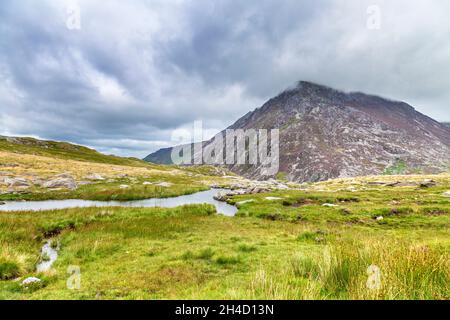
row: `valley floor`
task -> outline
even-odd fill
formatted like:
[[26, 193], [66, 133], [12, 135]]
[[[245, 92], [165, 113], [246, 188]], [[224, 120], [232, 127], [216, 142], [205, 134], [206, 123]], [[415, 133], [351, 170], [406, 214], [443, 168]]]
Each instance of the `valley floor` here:
[[[227, 201], [240, 209], [236, 217], [219, 216], [210, 205], [192, 205], [171, 209], [149, 208], [89, 208], [39, 212], [0, 212], [0, 299], [445, 299], [449, 299], [450, 209], [450, 173], [432, 176], [389, 176], [340, 179], [314, 184], [291, 185], [289, 189], [268, 191], [263, 193], [230, 196]], [[208, 189], [214, 184], [228, 186], [245, 181], [235, 177], [227, 177], [212, 168], [180, 168], [151, 165], [132, 160], [114, 159], [114, 164], [101, 163], [112, 160], [86, 150], [78, 159], [67, 159], [65, 155], [25, 154], [0, 151], [1, 176], [27, 180], [30, 185], [24, 188], [1, 187], [0, 201], [78, 198], [96, 200], [127, 200], [180, 195]], [[61, 172], [70, 177], [80, 186], [74, 190], [46, 188], [32, 181], [52, 179]], [[50, 258], [41, 254], [41, 248], [46, 241], [59, 250], [59, 257], [49, 271], [37, 273], [35, 265]], [[42, 281], [23, 286], [23, 281], [32, 276]], [[86, 184], [86, 176], [93, 174], [103, 176]]]
[[[449, 276], [450, 212], [449, 199], [442, 194], [450, 188], [449, 184], [436, 187], [420, 189], [410, 187], [385, 190], [369, 190], [349, 192], [288, 191], [232, 197], [231, 202], [254, 201], [241, 204], [238, 216], [233, 218], [216, 215], [213, 207], [202, 205], [187, 206], [174, 209], [90, 208], [34, 213], [0, 213], [0, 299], [449, 299]], [[46, 238], [60, 243], [60, 255], [51, 271], [39, 274], [33, 270], [40, 259], [40, 248]], [[70, 290], [67, 286], [69, 266], [78, 266], [81, 272], [80, 290]], [[31, 288], [22, 286], [20, 281], [30, 276], [39, 277], [43, 282]], [[371, 275], [372, 270], [378, 270], [380, 274]]]

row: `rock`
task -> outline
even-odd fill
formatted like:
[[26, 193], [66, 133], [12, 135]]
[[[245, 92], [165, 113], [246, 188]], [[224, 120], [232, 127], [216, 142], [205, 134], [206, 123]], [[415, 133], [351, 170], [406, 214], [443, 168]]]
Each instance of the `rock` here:
[[422, 188], [427, 188], [436, 186], [438, 184], [433, 180], [425, 180], [421, 182], [419, 186]]
[[450, 191], [446, 191], [448, 192], [444, 192], [443, 195], [443, 196], [450, 197]]
[[119, 188], [122, 189], [127, 189], [131, 187], [128, 185], [120, 185]]
[[227, 200], [228, 196], [228, 193], [225, 191], [221, 191], [217, 193], [213, 198], [214, 200], [221, 201], [223, 202]]
[[77, 189], [77, 185], [75, 180], [72, 178], [68, 178], [58, 177], [58, 178], [48, 181], [43, 184], [43, 187], [50, 189], [63, 188], [73, 190]]
[[254, 199], [249, 199], [251, 200], [240, 201], [242, 202], [237, 202], [236, 205], [242, 205], [247, 203], [251, 203], [255, 201]]
[[377, 186], [378, 185], [383, 186], [381, 185], [385, 185], [389, 184], [387, 182], [377, 181], [371, 181], [366, 183], [369, 185], [373, 185]]
[[6, 203], [2, 201], [0, 201], [0, 205], [5, 205]]
[[328, 207], [338, 207], [338, 205], [334, 204], [326, 203], [321, 206]]
[[66, 173], [59, 174], [54, 177], [56, 178], [70, 179], [74, 179], [72, 175], [71, 174], [66, 172]]
[[247, 189], [248, 187], [248, 186], [241, 184], [235, 184], [231, 186], [230, 189], [233, 190]]
[[29, 277], [22, 281], [22, 286], [27, 287], [37, 284], [39, 284], [43, 281], [41, 279], [34, 277]]
[[266, 200], [273, 201], [278, 200], [282, 200], [282, 198], [276, 197], [265, 197]]
[[101, 181], [105, 180], [105, 178], [99, 174], [95, 173], [93, 174], [91, 174], [85, 177], [85, 179], [90, 180], [94, 180]]
[[118, 178], [122, 179], [125, 178], [129, 177], [129, 175], [127, 174], [118, 174], [117, 177]]
[[42, 185], [46, 182], [44, 180], [37, 178], [36, 179], [32, 179], [32, 183], [37, 186], [44, 186]]
[[384, 217], [382, 216], [380, 216], [376, 218], [376, 221], [383, 221], [384, 219]]
[[414, 187], [420, 185], [416, 182], [406, 181], [402, 182], [399, 181], [395, 182], [386, 184], [386, 186], [393, 187]]
[[8, 163], [5, 164], [0, 164], [0, 167], [8, 167], [12, 168], [20, 166], [18, 164]]
[[143, 185], [153, 185], [153, 183], [149, 182], [144, 182]]
[[10, 187], [29, 187], [31, 186], [29, 182], [25, 179], [21, 178], [10, 178], [8, 177], [3, 180], [3, 183]]
[[165, 187], [169, 187], [173, 186], [173, 183], [166, 182], [163, 182], [156, 184], [156, 186]]

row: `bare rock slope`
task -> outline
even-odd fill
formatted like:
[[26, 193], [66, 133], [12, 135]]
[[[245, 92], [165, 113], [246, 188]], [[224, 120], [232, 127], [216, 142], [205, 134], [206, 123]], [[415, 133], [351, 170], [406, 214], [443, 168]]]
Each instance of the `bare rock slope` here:
[[[280, 129], [280, 171], [288, 180], [298, 182], [327, 180], [333, 178], [378, 174], [386, 172], [410, 173], [414, 172], [435, 173], [447, 170], [450, 163], [450, 128], [420, 113], [408, 104], [361, 93], [346, 93], [323, 86], [307, 82], [300, 82], [295, 88], [287, 90], [266, 103], [260, 108], [247, 114], [229, 128], [234, 129]], [[263, 179], [258, 168], [246, 165], [242, 166], [235, 165], [230, 167], [232, 171], [250, 178]], [[170, 163], [170, 147], [147, 156], [146, 161], [166, 164]]]

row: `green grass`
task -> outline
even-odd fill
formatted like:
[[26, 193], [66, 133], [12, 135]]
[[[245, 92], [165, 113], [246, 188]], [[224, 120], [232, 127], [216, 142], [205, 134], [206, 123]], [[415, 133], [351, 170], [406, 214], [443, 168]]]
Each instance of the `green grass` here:
[[150, 164], [135, 158], [124, 158], [110, 155], [106, 155], [89, 148], [64, 142], [44, 141], [31, 138], [10, 138], [0, 137], [0, 150], [10, 152], [36, 155], [62, 159], [66, 159], [100, 163], [105, 163], [118, 165], [137, 166], [150, 166]]
[[[349, 191], [338, 181], [307, 186], [309, 190], [292, 190], [232, 197], [230, 203], [254, 200], [240, 205], [238, 215], [233, 218], [216, 215], [213, 206], [195, 205], [170, 209], [150, 208], [86, 208], [39, 212], [0, 213], [0, 299], [331, 299], [449, 299], [450, 198], [442, 196], [450, 187], [446, 177], [435, 187], [427, 188], [405, 187], [399, 188], [357, 185], [357, 190]], [[31, 194], [5, 195], [1, 199], [15, 199], [36, 200], [73, 198], [95, 200], [133, 200], [156, 197], [167, 197], [196, 192], [209, 188], [202, 181], [216, 173], [215, 168], [194, 167], [186, 169], [187, 174], [167, 174], [154, 171], [151, 176], [136, 176], [83, 186], [74, 191], [30, 190]], [[59, 249], [59, 256], [51, 271], [40, 275], [34, 271], [41, 258], [41, 248], [50, 239], [52, 247]], [[79, 266], [81, 271], [81, 290], [67, 289], [68, 266]], [[368, 268], [375, 265], [381, 272], [380, 288], [368, 288]], [[26, 289], [19, 284], [28, 276], [36, 276], [43, 280], [41, 284]], [[170, 188], [142, 185], [144, 181], [174, 183]], [[58, 146], [61, 158], [74, 150], [64, 151], [64, 146]], [[120, 189], [121, 184], [130, 185], [127, 189]]]
[[[273, 221], [252, 216], [231, 218], [214, 215], [214, 208], [205, 204], [169, 209], [110, 208], [87, 208], [34, 213], [0, 213], [0, 257], [3, 279], [0, 283], [0, 299], [448, 299], [448, 259], [449, 249], [448, 215], [416, 214], [418, 220], [413, 228], [408, 224], [379, 224], [368, 216], [359, 217], [371, 223], [348, 223], [339, 211], [331, 208], [324, 218], [291, 221], [287, 219]], [[37, 275], [34, 271], [44, 240], [49, 238], [60, 242], [60, 255], [51, 273]], [[74, 265], [80, 267], [82, 276], [82, 290], [66, 289], [67, 268]], [[382, 270], [382, 288], [374, 291], [367, 288], [367, 268], [373, 264]], [[24, 291], [13, 278], [23, 279], [28, 276], [36, 276], [46, 280], [40, 287]], [[385, 218], [390, 219], [411, 219], [408, 213]], [[279, 208], [291, 209], [278, 202]], [[362, 202], [351, 202], [355, 207]], [[369, 200], [358, 194], [363, 201]]]
[[392, 165], [386, 168], [383, 173], [385, 175], [401, 175], [406, 173], [408, 169], [407, 163], [403, 160], [398, 159], [393, 165]]
[[[166, 177], [166, 181], [173, 182], [173, 185], [167, 188], [154, 185], [143, 185], [142, 182], [132, 182], [127, 179], [121, 179], [112, 183], [103, 182], [81, 186], [75, 190], [60, 190], [54, 191], [42, 189], [34, 190], [34, 192], [19, 194], [10, 194], [0, 195], [0, 200], [7, 201], [15, 201], [19, 200], [34, 201], [52, 200], [77, 199], [99, 201], [123, 201], [140, 200], [152, 198], [167, 198], [191, 194], [202, 191], [206, 191], [210, 188], [198, 182], [189, 181], [186, 177], [180, 176]], [[157, 176], [150, 179], [139, 179], [142, 180], [153, 180], [158, 181]], [[128, 185], [128, 189], [122, 189], [120, 185]]]

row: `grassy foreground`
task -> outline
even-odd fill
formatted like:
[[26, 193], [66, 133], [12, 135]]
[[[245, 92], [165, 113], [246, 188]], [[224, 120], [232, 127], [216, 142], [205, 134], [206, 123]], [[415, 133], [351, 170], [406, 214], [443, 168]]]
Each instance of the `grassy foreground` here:
[[[449, 265], [450, 243], [450, 173], [433, 176], [390, 176], [343, 179], [297, 186], [293, 189], [261, 194], [236, 196], [228, 200], [239, 208], [238, 216], [231, 218], [217, 215], [212, 207], [205, 205], [186, 206], [173, 209], [105, 208], [89, 208], [42, 212], [0, 213], [0, 299], [445, 299], [450, 299], [450, 270]], [[207, 189], [213, 184], [230, 184], [234, 181], [212, 167], [182, 168], [149, 164], [136, 159], [127, 159], [104, 155], [90, 149], [64, 143], [0, 137], [0, 177], [21, 178], [33, 183], [27, 188], [13, 188], [0, 184], [0, 200], [37, 200], [74, 198], [96, 200], [127, 200], [181, 195]], [[36, 273], [36, 264], [48, 258], [40, 255], [41, 246], [48, 240], [60, 248], [59, 257], [49, 272]], [[43, 188], [35, 181], [51, 179], [62, 173], [70, 175], [79, 184], [76, 190]], [[81, 271], [80, 288], [74, 291], [71, 286], [74, 267]], [[42, 283], [26, 288], [20, 284], [28, 277], [38, 277]], [[83, 182], [92, 174], [100, 174], [104, 180]], [[424, 187], [416, 183], [431, 178], [437, 184]], [[404, 186], [385, 186], [396, 181], [402, 182]]]
[[[142, 209], [106, 208], [76, 209], [37, 213], [0, 213], [0, 299], [449, 299], [449, 228], [450, 221], [448, 199], [441, 196], [441, 187], [421, 192], [407, 188], [390, 192], [353, 192], [351, 200], [346, 193], [323, 194], [323, 198], [305, 191], [291, 191], [286, 195], [279, 194], [244, 196], [256, 200], [242, 205], [238, 218], [229, 218], [216, 215], [213, 208], [205, 205], [189, 206], [172, 209]], [[45, 238], [51, 238], [61, 243], [60, 256], [51, 272], [37, 275], [33, 270], [39, 259], [39, 251]], [[66, 283], [69, 278], [68, 267], [73, 265], [81, 267], [81, 290], [69, 290]], [[37, 276], [44, 280], [43, 285], [29, 290], [21, 287], [19, 280], [28, 276]], [[380, 270], [380, 283], [375, 288], [368, 286], [372, 265]], [[301, 199], [302, 204], [308, 198], [315, 200], [305, 205], [294, 204], [292, 199]], [[258, 214], [268, 208], [279, 215]], [[284, 200], [265, 200], [268, 196], [284, 198]], [[322, 206], [324, 201], [340, 206], [334, 207]], [[383, 215], [383, 221], [373, 218]]]

